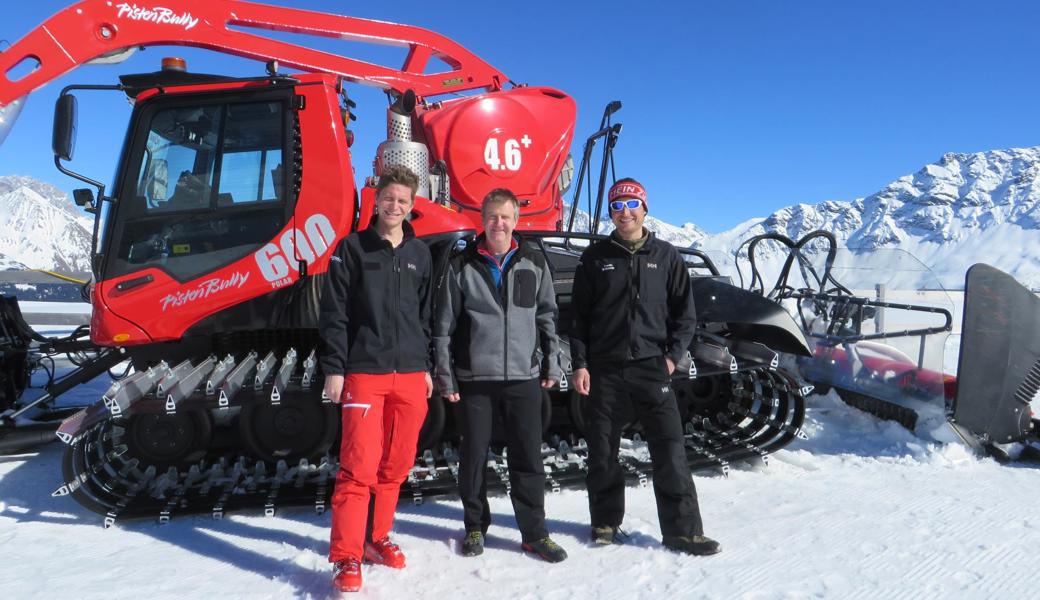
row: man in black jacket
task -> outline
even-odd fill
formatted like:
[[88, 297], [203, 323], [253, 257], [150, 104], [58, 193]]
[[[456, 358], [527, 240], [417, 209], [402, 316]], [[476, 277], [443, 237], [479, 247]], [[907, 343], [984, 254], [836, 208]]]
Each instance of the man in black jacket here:
[[522, 548], [554, 563], [566, 559], [566, 552], [549, 537], [545, 522], [544, 505], [545, 476], [541, 453], [541, 388], [550, 388], [562, 377], [555, 323], [557, 308], [550, 269], [543, 255], [522, 242], [513, 232], [519, 216], [519, 200], [507, 189], [494, 189], [484, 198], [481, 213], [485, 231], [459, 256], [452, 261], [439, 290], [433, 333], [437, 377], [441, 394], [451, 402], [462, 401], [463, 424], [459, 481], [466, 532], [461, 551], [464, 556], [481, 555], [491, 518], [486, 492], [486, 460], [495, 413], [504, 418], [511, 500], [522, 537]]
[[[329, 560], [335, 564], [334, 586], [341, 591], [357, 591], [361, 585], [361, 559], [395, 568], [405, 567], [405, 555], [389, 538], [400, 487], [414, 462], [417, 440], [433, 387], [429, 372], [429, 293], [431, 276], [431, 255], [425, 243], [417, 239], [405, 218], [411, 210], [419, 179], [405, 167], [391, 166], [380, 175], [374, 213], [368, 228], [344, 238], [333, 253], [322, 295], [319, 328], [325, 347], [320, 363], [325, 377], [324, 394], [334, 402], [342, 403], [342, 429], [339, 470], [332, 500], [332, 528]], [[365, 540], [371, 498], [371, 537]]]
[[648, 209], [645, 188], [632, 178], [617, 181], [608, 193], [608, 206], [615, 229], [608, 239], [593, 243], [583, 253], [575, 273], [572, 296], [571, 344], [574, 386], [578, 392], [588, 396], [587, 440], [589, 448], [587, 480], [593, 541], [599, 544], [612, 544], [624, 516], [624, 474], [617, 458], [628, 406], [633, 405], [646, 433], [654, 472], [653, 483], [664, 546], [678, 551], [703, 556], [721, 551], [718, 542], [704, 536], [696, 492], [687, 463], [682, 425], [670, 379], [675, 366], [687, 351], [695, 332], [696, 318], [688, 271], [680, 254], [671, 244], [656, 238], [642, 226]]

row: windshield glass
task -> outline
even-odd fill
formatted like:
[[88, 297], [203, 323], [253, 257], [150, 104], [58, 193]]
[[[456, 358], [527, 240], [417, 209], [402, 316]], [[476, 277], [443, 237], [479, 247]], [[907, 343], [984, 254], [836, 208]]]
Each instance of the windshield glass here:
[[282, 101], [264, 101], [182, 106], [158, 109], [151, 114], [146, 142], [140, 151], [132, 194], [119, 209], [119, 240], [111, 276], [137, 270], [146, 266], [159, 266], [178, 279], [185, 280], [213, 270], [240, 258], [274, 236], [286, 221], [285, 204], [282, 200], [285, 125]]

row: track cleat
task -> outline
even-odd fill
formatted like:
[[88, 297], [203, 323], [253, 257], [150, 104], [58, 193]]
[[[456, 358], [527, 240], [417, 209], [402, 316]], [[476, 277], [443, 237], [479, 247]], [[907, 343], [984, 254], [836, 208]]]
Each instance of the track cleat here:
[[400, 569], [405, 567], [406, 561], [405, 556], [398, 545], [390, 541], [389, 537], [385, 537], [378, 541], [366, 542], [364, 552], [364, 561], [374, 564], [380, 564], [391, 568]]
[[617, 542], [617, 535], [619, 531], [618, 527], [606, 525], [608, 526], [593, 526], [591, 529], [591, 539], [594, 544], [599, 545], [610, 545]]
[[693, 536], [681, 536], [664, 538], [663, 545], [672, 550], [687, 554], [699, 556], [713, 555], [721, 552], [721, 546], [717, 541], [702, 535], [697, 535]]
[[524, 551], [532, 553], [537, 555], [544, 560], [551, 563], [556, 563], [561, 562], [567, 558], [567, 552], [549, 537], [545, 537], [538, 540], [523, 543], [521, 547]]
[[462, 556], [471, 557], [481, 555], [484, 551], [484, 534], [479, 531], [469, 531], [463, 541], [461, 551]]
[[339, 591], [344, 592], [357, 592], [361, 589], [362, 583], [361, 563], [356, 558], [350, 557], [347, 559], [334, 563], [333, 574], [333, 587]]

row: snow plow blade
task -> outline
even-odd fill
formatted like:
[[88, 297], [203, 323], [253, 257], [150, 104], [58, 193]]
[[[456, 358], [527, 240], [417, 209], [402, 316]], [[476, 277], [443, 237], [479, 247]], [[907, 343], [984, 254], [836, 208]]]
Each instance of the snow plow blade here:
[[1040, 388], [1040, 298], [1009, 275], [986, 264], [976, 264], [969, 269], [966, 276], [964, 310], [956, 396], [950, 408], [949, 421], [960, 436], [975, 447], [1019, 442], [1036, 435], [1036, 422], [1031, 416], [1030, 403]]

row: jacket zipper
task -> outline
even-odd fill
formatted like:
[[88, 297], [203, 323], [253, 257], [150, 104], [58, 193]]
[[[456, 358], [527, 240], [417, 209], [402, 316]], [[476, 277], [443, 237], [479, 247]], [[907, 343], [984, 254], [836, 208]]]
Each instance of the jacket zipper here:
[[395, 249], [391, 246], [390, 252], [392, 256], [393, 272], [393, 286], [396, 292], [392, 294], [393, 297], [391, 318], [394, 324], [394, 339], [395, 343], [393, 353], [393, 373], [398, 372], [398, 357], [400, 345], [399, 334], [399, 323], [398, 321], [400, 312], [399, 308], [400, 288], [400, 270], [399, 259]]
[[636, 312], [636, 307], [640, 298], [639, 291], [639, 274], [637, 269], [638, 265], [636, 253], [632, 253], [630, 257], [630, 267], [629, 276], [630, 280], [629, 311], [630, 317], [628, 321], [629, 342], [628, 347], [628, 357], [630, 361], [635, 358], [634, 352], [635, 338], [633, 323], [635, 322]]
[[504, 268], [501, 272], [502, 287], [501, 294], [503, 298], [502, 306], [503, 312], [503, 379], [508, 380], [508, 339], [509, 335], [508, 322], [508, 309], [509, 305], [508, 284], [508, 274]]
[[494, 278], [491, 272], [492, 268], [485, 257], [478, 252], [476, 254], [482, 266], [481, 273], [491, 288], [502, 310], [503, 320], [503, 379], [508, 381], [508, 307], [510, 303], [508, 293], [508, 274], [512, 269], [514, 263], [521, 259], [519, 246], [513, 253], [505, 267], [500, 264], [498, 266], [500, 274], [502, 289], [498, 290], [494, 283]]

